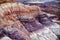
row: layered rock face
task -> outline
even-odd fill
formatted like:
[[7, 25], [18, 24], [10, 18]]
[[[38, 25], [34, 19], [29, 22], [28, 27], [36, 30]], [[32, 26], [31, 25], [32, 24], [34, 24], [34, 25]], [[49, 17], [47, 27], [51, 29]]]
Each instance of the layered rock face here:
[[[21, 3], [5, 3], [5, 4], [1, 4], [1, 6], [0, 6], [0, 28], [1, 28], [0, 33], [3, 36], [0, 36], [1, 40], [4, 40], [6, 38], [6, 40], [56, 40], [57, 39], [57, 36], [49, 29], [49, 26], [50, 26], [51, 22], [48, 22], [49, 21], [49, 19], [48, 20], [46, 19], [47, 21], [45, 22], [44, 20], [45, 20], [44, 18], [44, 15], [42, 15], [42, 11], [41, 10], [40, 7], [37, 6], [28, 6], [28, 5], [25, 5]], [[50, 23], [47, 28], [46, 25], [43, 24], [42, 22], [45, 22], [45, 24], [47, 24]], [[39, 15], [38, 17], [37, 15]], [[39, 16], [41, 16], [40, 18]], [[54, 26], [53, 24], [52, 25]], [[47, 34], [45, 35], [45, 34]], [[2, 38], [2, 37], [4, 37]], [[42, 16], [41, 15], [42, 15]], [[42, 21], [43, 20], [43, 21]], [[47, 22], [47, 23], [46, 22]], [[53, 23], [53, 22], [52, 23]], [[54, 29], [55, 30], [55, 29]], [[53, 37], [53, 38], [52, 38]]]

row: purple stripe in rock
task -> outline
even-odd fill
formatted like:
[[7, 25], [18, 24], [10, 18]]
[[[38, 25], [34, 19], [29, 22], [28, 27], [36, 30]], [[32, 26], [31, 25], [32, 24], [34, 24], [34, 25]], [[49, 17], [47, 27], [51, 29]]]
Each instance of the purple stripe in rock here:
[[22, 22], [22, 23], [26, 29], [30, 32], [36, 31], [36, 30], [44, 28], [44, 26], [40, 23], [37, 21], [35, 20], [31, 22]]

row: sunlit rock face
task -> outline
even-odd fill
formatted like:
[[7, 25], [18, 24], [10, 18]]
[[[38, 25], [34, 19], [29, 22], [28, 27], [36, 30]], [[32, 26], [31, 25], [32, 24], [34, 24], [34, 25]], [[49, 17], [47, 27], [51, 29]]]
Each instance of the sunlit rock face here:
[[10, 38], [6, 36], [0, 39], [1, 40], [13, 40], [11, 39]]
[[[48, 28], [45, 27], [45, 28], [41, 30], [41, 29], [37, 31], [33, 32], [32, 32], [30, 36], [31, 40], [53, 40], [51, 39], [55, 40], [58, 38], [56, 36], [53, 32], [52, 34], [52, 30], [51, 32]], [[53, 37], [53, 38], [52, 39], [52, 37]]]
[[[23, 19], [22, 21], [21, 19], [19, 19], [27, 30], [30, 32], [30, 38], [31, 40], [52, 40], [53, 39], [53, 40], [56, 40], [57, 39], [57, 36], [51, 30], [49, 30], [49, 28], [46, 27], [37, 21], [37, 20], [34, 19], [31, 19], [29, 20], [29, 19], [26, 19], [26, 20]], [[52, 38], [53, 36], [54, 38]], [[23, 20], [24, 20], [24, 21]]]
[[[53, 40], [51, 39], [56, 40], [57, 38], [57, 36], [50, 30], [49, 29], [49, 28], [45, 26], [36, 19], [35, 19], [34, 15], [37, 13], [38, 15], [40, 12], [40, 8], [35, 6], [28, 6], [28, 7], [23, 4], [19, 3], [7, 3], [7, 5], [5, 4], [1, 5], [0, 10], [1, 10], [0, 13], [0, 19], [1, 23], [0, 26], [2, 26], [5, 30], [4, 29], [4, 34], [13, 40]], [[18, 17], [19, 15], [20, 17], [21, 18]], [[3, 11], [3, 9], [4, 9], [4, 10]], [[43, 22], [43, 21], [42, 20], [42, 22]], [[1, 31], [1, 30], [0, 29], [0, 31]], [[35, 37], [35, 38], [34, 39], [34, 37]], [[53, 38], [52, 39], [52, 37], [53, 37]]]
[[[56, 23], [55, 23], [51, 20], [49, 18], [46, 14], [40, 14], [42, 15], [38, 15], [37, 20], [41, 23], [46, 26], [53, 31], [53, 33], [57, 34], [55, 35], [60, 35], [60, 33], [58, 32], [60, 32], [59, 28], [60, 30], [60, 25]], [[56, 33], [56, 31], [57, 31], [57, 32]]]

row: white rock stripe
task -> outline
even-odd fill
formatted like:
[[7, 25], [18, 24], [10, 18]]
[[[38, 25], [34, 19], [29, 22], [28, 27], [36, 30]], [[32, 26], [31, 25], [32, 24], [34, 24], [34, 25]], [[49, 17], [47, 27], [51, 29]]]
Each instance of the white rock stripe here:
[[36, 32], [31, 33], [30, 37], [31, 39], [32, 40], [56, 40], [57, 38], [57, 36], [50, 30], [46, 27], [44, 29], [36, 31]]
[[56, 23], [54, 23], [54, 25], [49, 26], [49, 28], [54, 34], [59, 35], [60, 35], [60, 25]]
[[13, 40], [11, 39], [10, 38], [6, 36], [0, 39], [1, 40]]

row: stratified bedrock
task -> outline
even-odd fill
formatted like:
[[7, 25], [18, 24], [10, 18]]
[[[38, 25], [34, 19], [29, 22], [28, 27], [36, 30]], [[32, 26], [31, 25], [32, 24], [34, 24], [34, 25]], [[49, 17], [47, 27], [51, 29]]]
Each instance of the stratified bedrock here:
[[[46, 22], [51, 23], [46, 16], [46, 19], [47, 21], [46, 22], [44, 21], [45, 20], [42, 14], [42, 12], [41, 10], [40, 7], [37, 6], [28, 6], [28, 5], [25, 5], [21, 3], [5, 3], [5, 4], [1, 4], [1, 6], [0, 6], [0, 34], [1, 36], [0, 37], [1, 39], [0, 40], [4, 40], [5, 39], [5, 40], [56, 40], [57, 39], [57, 36], [56, 36], [57, 35], [55, 29], [54, 30], [52, 33], [52, 28], [51, 29], [49, 29], [50, 24], [48, 25], [48, 27], [45, 24], [48, 24]], [[44, 20], [42, 21], [40, 19], [37, 19], [37, 18], [41, 18], [41, 19]], [[53, 24], [55, 24], [52, 22], [53, 23], [52, 25], [55, 27]], [[41, 17], [39, 17], [37, 15], [41, 16]], [[42, 23], [45, 22], [44, 24]], [[55, 32], [54, 34], [53, 32]], [[55, 26], [58, 27], [58, 26]], [[42, 15], [42, 16], [41, 15]], [[37, 18], [36, 17], [37, 17]], [[40, 22], [41, 21], [41, 22]], [[48, 21], [49, 21], [49, 22]], [[60, 35], [60, 34], [59, 35]], [[6, 39], [5, 39], [6, 38]]]

